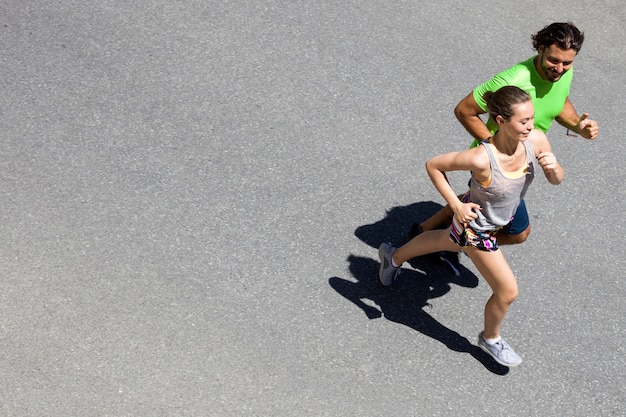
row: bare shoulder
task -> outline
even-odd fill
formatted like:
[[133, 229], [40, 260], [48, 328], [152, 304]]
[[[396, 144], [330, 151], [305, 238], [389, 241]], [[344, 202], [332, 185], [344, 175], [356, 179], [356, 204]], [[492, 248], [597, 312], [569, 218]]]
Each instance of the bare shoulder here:
[[535, 155], [537, 155], [543, 151], [551, 151], [551, 146], [549, 141], [545, 133], [537, 129], [533, 129], [530, 133], [528, 138], [533, 148]]
[[485, 169], [490, 167], [489, 157], [484, 145], [480, 145], [473, 148], [464, 151], [459, 154], [459, 158], [461, 158], [467, 165], [468, 169], [474, 170], [478, 170]]

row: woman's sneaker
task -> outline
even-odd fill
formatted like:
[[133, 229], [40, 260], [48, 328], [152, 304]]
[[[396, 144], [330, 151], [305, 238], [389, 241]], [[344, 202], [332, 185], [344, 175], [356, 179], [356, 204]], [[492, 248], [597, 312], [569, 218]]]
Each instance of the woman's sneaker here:
[[492, 345], [488, 344], [483, 336], [482, 331], [478, 337], [478, 346], [487, 353], [492, 356], [495, 361], [502, 365], [512, 367], [517, 366], [522, 363], [522, 359], [503, 338], [501, 340]]
[[380, 267], [379, 272], [379, 278], [381, 283], [385, 286], [390, 286], [395, 278], [400, 272], [400, 267], [394, 267], [391, 259], [396, 249], [392, 246], [386, 243], [382, 243], [379, 248]]

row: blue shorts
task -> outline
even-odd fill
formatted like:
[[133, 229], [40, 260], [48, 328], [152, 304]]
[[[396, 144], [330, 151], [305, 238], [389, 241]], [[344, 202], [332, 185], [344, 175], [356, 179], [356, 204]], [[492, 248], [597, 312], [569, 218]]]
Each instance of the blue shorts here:
[[515, 213], [511, 222], [503, 227], [502, 231], [509, 235], [516, 235], [521, 233], [528, 228], [530, 224], [528, 214], [524, 200], [522, 199]]

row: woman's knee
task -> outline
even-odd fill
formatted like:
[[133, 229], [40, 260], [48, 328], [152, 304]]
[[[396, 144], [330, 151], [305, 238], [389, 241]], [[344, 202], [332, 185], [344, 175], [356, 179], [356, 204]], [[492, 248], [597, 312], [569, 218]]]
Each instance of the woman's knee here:
[[495, 295], [499, 299], [501, 303], [508, 305], [512, 304], [519, 296], [519, 290], [517, 285], [512, 285], [505, 288], [499, 289]]

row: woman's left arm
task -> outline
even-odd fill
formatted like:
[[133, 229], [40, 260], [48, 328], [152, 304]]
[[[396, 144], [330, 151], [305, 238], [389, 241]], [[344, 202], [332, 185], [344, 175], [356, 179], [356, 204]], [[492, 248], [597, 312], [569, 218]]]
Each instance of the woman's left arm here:
[[564, 170], [560, 165], [552, 151], [550, 143], [546, 135], [542, 132], [537, 130], [533, 130], [529, 139], [532, 145], [539, 164], [542, 168], [545, 176], [550, 183], [554, 185], [560, 184], [564, 178]]

